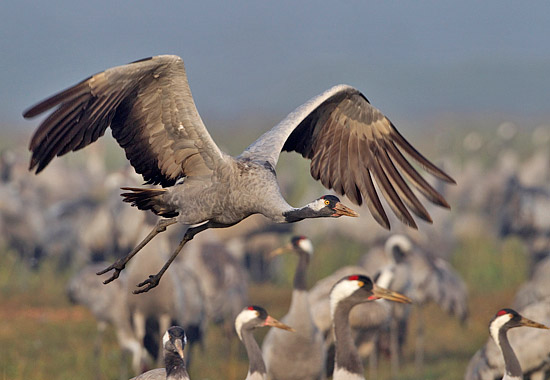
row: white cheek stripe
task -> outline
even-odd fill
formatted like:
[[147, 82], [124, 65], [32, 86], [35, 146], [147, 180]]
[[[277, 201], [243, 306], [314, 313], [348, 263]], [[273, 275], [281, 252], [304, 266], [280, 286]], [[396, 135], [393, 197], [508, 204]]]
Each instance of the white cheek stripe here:
[[509, 314], [505, 314], [501, 316], [500, 316], [495, 319], [494, 319], [489, 328], [491, 336], [499, 348], [500, 348], [499, 336], [499, 332], [503, 325], [504, 325], [512, 319], [512, 316]]
[[317, 199], [317, 200], [311, 203], [310, 206], [313, 210], [318, 211], [322, 209], [326, 206], [323, 199]]
[[334, 312], [337, 305], [340, 301], [348, 297], [356, 291], [359, 287], [358, 281], [343, 280], [335, 285], [330, 294], [330, 300], [331, 314], [333, 318]]
[[312, 254], [314, 249], [311, 240], [307, 239], [300, 239], [298, 244], [301, 249], [309, 254]]
[[253, 319], [258, 317], [258, 312], [255, 310], [244, 309], [246, 310], [241, 311], [237, 317], [236, 316], [235, 325], [235, 329], [240, 339], [242, 340], [241, 331], [242, 325]]

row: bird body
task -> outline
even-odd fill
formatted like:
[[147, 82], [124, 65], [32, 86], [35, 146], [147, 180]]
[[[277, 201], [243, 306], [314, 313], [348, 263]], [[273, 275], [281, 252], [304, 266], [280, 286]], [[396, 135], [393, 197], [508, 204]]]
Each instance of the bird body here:
[[210, 228], [228, 227], [253, 214], [262, 214], [276, 222], [295, 222], [307, 218], [321, 217], [358, 216], [355, 212], [342, 205], [334, 195], [322, 197], [301, 208], [290, 207], [281, 194], [275, 175], [275, 168], [281, 151], [294, 151], [311, 160], [310, 174], [326, 187], [348, 197], [359, 206], [364, 200], [376, 220], [388, 229], [389, 222], [374, 185], [373, 177], [392, 210], [404, 224], [417, 227], [409, 211], [431, 223], [431, 217], [410, 188], [409, 183], [432, 202], [444, 207], [449, 207], [445, 200], [414, 168], [402, 154], [402, 150], [428, 172], [444, 181], [454, 183], [452, 179], [425, 158], [403, 138], [390, 121], [357, 90], [347, 85], [334, 86], [299, 107], [253, 143], [239, 157], [231, 157], [220, 150], [208, 132], [195, 106], [182, 59], [176, 56], [162, 55], [105, 70], [45, 100], [26, 111], [22, 116], [30, 118], [54, 108], [32, 136], [29, 148], [33, 152], [29, 168], [41, 172], [53, 158], [84, 147], [97, 140], [110, 126], [113, 136], [124, 150], [131, 164], [147, 183], [163, 185], [163, 189], [124, 188], [132, 192], [122, 194], [126, 201], [143, 210], [151, 210], [164, 218], [135, 249], [102, 272], [114, 271], [110, 281], [116, 279], [128, 261], [156, 235], [178, 221], [187, 225], [203, 224], [188, 229], [177, 248], [160, 272], [141, 283], [138, 293], [147, 291], [157, 285], [165, 271], [184, 245], [198, 233]]

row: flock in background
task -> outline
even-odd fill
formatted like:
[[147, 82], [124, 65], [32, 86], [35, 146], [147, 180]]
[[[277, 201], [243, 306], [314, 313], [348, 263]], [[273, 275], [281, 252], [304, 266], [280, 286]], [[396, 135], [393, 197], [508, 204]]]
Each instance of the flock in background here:
[[[104, 286], [95, 273], [109, 265], [101, 262], [120, 258], [132, 250], [150, 230], [159, 227], [156, 218], [123, 204], [118, 195], [118, 188], [138, 185], [140, 181], [130, 169], [108, 174], [98, 151], [88, 152], [85, 169], [72, 167], [64, 161], [55, 161], [44, 175], [30, 179], [19, 152], [3, 151], [0, 169], [2, 192], [0, 228], [8, 246], [16, 250], [29, 265], [37, 266], [45, 259], [78, 271], [67, 287], [70, 299], [88, 306], [97, 319], [99, 332], [109, 325], [114, 326], [121, 348], [131, 353], [132, 367], [137, 374], [155, 362], [166, 363], [166, 371], [145, 372], [140, 379], [187, 378], [182, 346], [201, 342], [210, 323], [222, 323], [229, 330], [235, 328], [247, 350], [250, 362], [249, 378], [282, 379], [363, 378], [363, 363], [368, 360], [370, 376], [375, 376], [379, 351], [386, 349], [390, 354], [393, 372], [397, 372], [410, 314], [409, 300], [420, 310], [427, 302], [435, 302], [446, 312], [462, 321], [468, 318], [467, 289], [448, 261], [457, 238], [480, 232], [501, 236], [515, 234], [523, 240], [529, 251], [530, 279], [519, 291], [512, 307], [527, 317], [546, 325], [550, 325], [550, 217], [546, 211], [550, 205], [548, 135], [540, 130], [538, 140], [547, 139], [522, 161], [507, 147], [515, 132], [511, 125], [503, 125], [491, 140], [492, 147], [482, 141], [480, 135], [470, 134], [463, 142], [471, 157], [458, 162], [448, 159], [445, 168], [455, 176], [459, 186], [437, 189], [453, 207], [454, 213], [448, 215], [436, 208], [423, 212], [415, 202], [411, 202], [421, 215], [434, 215], [435, 224], [424, 233], [406, 232], [390, 235], [369, 220], [350, 220], [342, 223], [326, 222], [326, 229], [332, 237], [353, 239], [370, 248], [355, 266], [345, 266], [307, 290], [307, 266], [314, 252], [314, 244], [305, 236], [295, 236], [286, 248], [299, 256], [291, 302], [287, 315], [279, 322], [268, 316], [263, 308], [247, 306], [249, 279], [268, 279], [277, 266], [265, 258], [291, 235], [294, 224], [274, 225], [264, 219], [250, 218], [229, 229], [212, 229], [199, 233], [150, 292], [136, 296], [130, 293], [155, 268], [161, 267], [186, 231], [174, 227], [147, 243], [115, 281]], [[512, 310], [504, 309], [496, 313], [490, 327], [492, 339], [472, 358], [464, 379], [518, 378], [518, 369], [533, 379], [549, 378], [550, 334], [527, 328], [510, 335], [511, 347], [522, 347], [517, 351], [519, 362], [509, 350], [506, 329], [522, 325], [543, 328]], [[270, 331], [264, 341], [261, 355], [250, 330], [263, 325], [279, 327]], [[479, 149], [504, 152], [493, 164], [482, 163], [474, 158]], [[421, 316], [416, 341], [416, 361], [421, 367], [423, 359], [423, 329]], [[319, 234], [302, 222], [299, 229], [316, 240]], [[400, 206], [396, 206], [400, 220], [407, 220]], [[379, 212], [377, 220], [384, 225], [385, 214]], [[173, 323], [182, 326], [185, 333], [173, 328]], [[407, 194], [401, 187], [396, 193]], [[191, 349], [185, 357], [189, 363]]]

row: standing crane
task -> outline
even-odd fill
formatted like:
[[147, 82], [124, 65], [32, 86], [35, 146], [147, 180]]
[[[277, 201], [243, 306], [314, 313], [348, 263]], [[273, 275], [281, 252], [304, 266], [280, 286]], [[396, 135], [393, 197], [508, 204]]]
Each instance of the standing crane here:
[[150, 210], [162, 217], [147, 237], [130, 252], [99, 273], [113, 272], [107, 283], [117, 278], [129, 260], [156, 235], [177, 222], [189, 226], [172, 255], [158, 273], [141, 282], [135, 293], [145, 292], [158, 285], [161, 277], [186, 243], [205, 229], [230, 227], [253, 214], [261, 214], [277, 223], [293, 223], [307, 218], [357, 216], [356, 212], [345, 206], [333, 195], [325, 195], [302, 207], [291, 207], [282, 196], [275, 174], [275, 168], [281, 151], [294, 151], [311, 160], [310, 172], [313, 178], [359, 205], [364, 201], [379, 224], [389, 229], [389, 221], [375, 188], [373, 177], [392, 210], [403, 223], [416, 229], [416, 224], [409, 210], [425, 221], [432, 222], [430, 215], [409, 187], [409, 183], [433, 203], [448, 208], [447, 202], [418, 172], [403, 155], [402, 150], [428, 172], [445, 182], [454, 183], [453, 179], [420, 154], [397, 130], [388, 118], [370, 104], [365, 96], [355, 88], [345, 85], [334, 86], [300, 106], [236, 157], [230, 156], [219, 149], [208, 132], [194, 104], [182, 59], [172, 55], [161, 55], [108, 69], [40, 102], [23, 113], [24, 118], [31, 118], [53, 109], [32, 136], [29, 147], [32, 152], [29, 170], [42, 171], [53, 158], [82, 148], [97, 140], [110, 125], [113, 136], [124, 150], [132, 166], [150, 184], [160, 184], [162, 188], [124, 188], [123, 199], [142, 210]]
[[[364, 379], [364, 372], [362, 363], [353, 339], [349, 321], [349, 315], [354, 306], [359, 304], [378, 299], [383, 299], [403, 303], [411, 303], [410, 299], [405, 296], [381, 287], [372, 282], [369, 277], [361, 275], [351, 275], [345, 277], [336, 283], [332, 289], [330, 295], [330, 304], [333, 323], [332, 325], [335, 342], [335, 367], [333, 375], [333, 380], [357, 380]], [[367, 314], [364, 318], [368, 318]]]
[[280, 321], [293, 326], [295, 333], [289, 334], [283, 331], [272, 329], [267, 333], [262, 345], [263, 356], [267, 367], [268, 378], [274, 380], [315, 380], [324, 379], [324, 366], [326, 353], [324, 347], [322, 333], [313, 322], [310, 308], [306, 281], [308, 264], [314, 251], [312, 241], [304, 236], [294, 236], [289, 244], [272, 252], [270, 256], [275, 256], [290, 250], [298, 255], [299, 259], [295, 274], [291, 303], [288, 313]]
[[294, 331], [291, 327], [275, 319], [269, 315], [266, 310], [258, 306], [248, 306], [241, 311], [237, 316], [235, 320], [235, 329], [239, 338], [244, 344], [249, 360], [249, 369], [247, 375], [246, 380], [264, 380], [267, 378], [265, 365], [260, 348], [254, 338], [252, 332], [255, 328], [266, 326], [270, 326], [289, 331]]
[[[483, 347], [478, 350], [469, 363], [464, 376], [464, 380], [492, 380], [502, 377], [509, 367], [508, 358], [512, 352], [517, 359], [516, 373], [518, 366], [522, 369], [520, 379], [524, 375], [532, 379], [546, 379], [550, 366], [548, 359], [550, 355], [550, 333], [542, 334], [538, 331], [533, 329], [517, 329], [507, 332], [511, 327], [518, 327], [518, 320], [521, 321], [521, 317], [517, 317], [516, 314], [526, 315], [544, 325], [550, 326], [550, 300], [543, 301], [532, 303], [517, 312], [508, 312], [500, 310], [491, 322], [489, 331], [491, 336]], [[503, 354], [503, 350], [499, 346], [506, 344], [507, 354]], [[517, 353], [512, 351], [510, 347], [516, 347]]]
[[[67, 285], [67, 294], [71, 302], [82, 305], [88, 308], [97, 321], [97, 327], [98, 333], [95, 341], [94, 358], [98, 366], [104, 331], [109, 324], [114, 327], [119, 346], [126, 352], [131, 353], [132, 370], [135, 374], [140, 372], [147, 359], [146, 351], [131, 325], [126, 286], [126, 279], [124, 275], [116, 286], [106, 287], [101, 284], [101, 278], [97, 277], [96, 272], [104, 266], [103, 262], [86, 265], [72, 277]], [[121, 362], [120, 370], [121, 378], [127, 378], [126, 362]]]
[[187, 342], [187, 339], [183, 328], [179, 326], [171, 326], [166, 332], [163, 337], [163, 345], [165, 368], [159, 368], [148, 371], [130, 380], [189, 380], [189, 376], [186, 369], [184, 355], [183, 351]]
[[511, 309], [500, 309], [497, 313], [489, 325], [489, 329], [491, 337], [499, 347], [504, 359], [505, 367], [505, 374], [502, 380], [523, 379], [523, 373], [519, 362], [507, 337], [507, 333], [509, 329], [522, 326], [544, 329], [550, 329], [550, 328], [540, 323], [531, 320], [522, 316], [517, 312]]

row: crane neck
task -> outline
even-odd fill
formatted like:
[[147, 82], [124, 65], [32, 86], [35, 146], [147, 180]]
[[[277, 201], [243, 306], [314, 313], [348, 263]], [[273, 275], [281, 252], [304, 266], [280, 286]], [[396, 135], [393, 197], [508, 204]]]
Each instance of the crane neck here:
[[167, 380], [189, 380], [189, 376], [187, 372], [185, 362], [180, 356], [168, 351], [165, 351], [165, 366], [166, 370]]
[[356, 379], [364, 379], [362, 363], [353, 339], [349, 321], [349, 314], [352, 308], [355, 304], [343, 300], [339, 302], [334, 311], [333, 318], [333, 330], [335, 341], [335, 366], [333, 380]]
[[322, 217], [320, 214], [307, 205], [301, 208], [292, 208], [284, 212], [283, 213], [284, 221], [287, 223], [292, 223], [300, 221], [304, 219]]
[[298, 254], [299, 258], [294, 278], [294, 282], [293, 284], [294, 290], [300, 290], [305, 291], [307, 286], [307, 269], [309, 264], [310, 258], [309, 254], [305, 252], [299, 252]]
[[242, 340], [245, 347], [249, 361], [249, 368], [248, 372], [247, 379], [264, 379], [266, 375], [266, 367], [262, 355], [261, 351], [250, 329], [245, 329], [241, 330]]
[[503, 355], [505, 364], [505, 374], [502, 380], [512, 380], [523, 379], [523, 372], [520, 364], [514, 351], [511, 346], [507, 337], [507, 329], [501, 329], [498, 334], [498, 341], [497, 343]]

